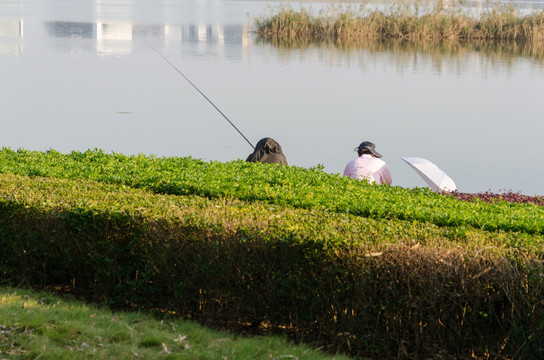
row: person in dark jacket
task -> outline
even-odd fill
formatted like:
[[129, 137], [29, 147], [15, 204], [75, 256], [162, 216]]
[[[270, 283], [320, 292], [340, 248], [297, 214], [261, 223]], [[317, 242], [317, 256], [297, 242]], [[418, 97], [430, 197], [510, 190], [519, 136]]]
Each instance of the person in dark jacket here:
[[250, 162], [275, 163], [283, 165], [288, 165], [286, 158], [283, 153], [280, 144], [270, 137], [267, 137], [260, 140], [257, 144], [253, 152], [248, 157], [245, 161]]

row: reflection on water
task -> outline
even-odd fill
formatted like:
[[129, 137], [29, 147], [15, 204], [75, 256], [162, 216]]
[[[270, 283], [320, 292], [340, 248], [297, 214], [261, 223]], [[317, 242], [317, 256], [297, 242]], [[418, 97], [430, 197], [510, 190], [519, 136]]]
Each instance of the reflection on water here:
[[285, 64], [302, 61], [319, 61], [328, 66], [356, 66], [365, 71], [366, 67], [384, 59], [375, 57], [379, 54], [389, 54], [388, 58], [394, 61], [391, 65], [395, 67], [397, 71], [411, 70], [421, 71], [430, 63], [434, 73], [462, 73], [470, 68], [477, 67], [485, 71], [500, 65], [502, 70], [512, 68], [516, 60], [525, 58], [535, 65], [540, 70], [544, 62], [544, 43], [533, 42], [497, 41], [410, 41], [393, 39], [379, 40], [366, 40], [353, 43], [315, 43], [304, 41], [293, 41], [267, 40], [257, 36], [256, 43], [263, 45], [271, 45], [278, 49], [277, 56], [280, 61]]
[[[247, 25], [207, 25], [203, 24], [193, 25], [175, 25], [171, 24], [159, 25], [137, 25], [129, 23], [104, 23], [100, 22], [94, 23], [56, 21], [45, 23], [48, 34], [54, 38], [85, 39], [95, 39], [96, 43], [88, 43], [86, 50], [95, 49], [100, 56], [116, 56], [127, 55], [131, 53], [134, 41], [140, 39], [161, 39], [168, 43], [186, 43], [201, 44], [213, 46], [224, 46], [246, 48], [250, 45], [250, 33]], [[71, 45], [79, 48], [83, 45], [79, 43]], [[66, 48], [73, 53], [73, 47]]]
[[114, 24], [96, 23], [97, 32], [96, 36], [97, 40], [96, 45], [98, 54], [105, 56], [116, 56], [127, 55], [132, 52], [133, 26], [132, 24], [122, 23]]
[[23, 21], [20, 19], [0, 19], [0, 37], [23, 37]]
[[20, 39], [23, 38], [23, 19], [5, 18], [0, 18], [0, 56], [19, 56], [23, 51], [23, 45]]
[[88, 39], [97, 37], [96, 34], [96, 25], [92, 23], [67, 22], [63, 21], [57, 21], [55, 22], [46, 24], [49, 34], [54, 37], [75, 38], [88, 38]]
[[[134, 41], [141, 39], [161, 39], [167, 44], [190, 44], [203, 45], [219, 49], [225, 47], [242, 49], [247, 52], [252, 42], [261, 46], [273, 45], [277, 50], [278, 60], [285, 64], [303, 59], [307, 61], [319, 61], [328, 66], [335, 66], [339, 64], [343, 66], [356, 66], [364, 70], [373, 54], [389, 53], [394, 55], [396, 70], [416, 69], [420, 66], [428, 66], [427, 60], [431, 62], [433, 71], [437, 73], [460, 73], [468, 67], [474, 66], [491, 68], [499, 63], [501, 67], [510, 68], [516, 59], [526, 58], [540, 67], [544, 62], [544, 44], [536, 42], [528, 43], [509, 41], [423, 41], [415, 42], [400, 40], [368, 40], [351, 43], [316, 43], [300, 41], [289, 41], [267, 40], [258, 37], [254, 38], [247, 25], [207, 25], [203, 24], [191, 25], [137, 25], [129, 23], [95, 23], [55, 21], [45, 24], [48, 33], [52, 38], [83, 39], [91, 39], [95, 41], [86, 43], [64, 43], [65, 50], [72, 52], [95, 51], [100, 56], [123, 56], [132, 53]], [[7, 23], [2, 28], [2, 34], [22, 35], [22, 21]], [[22, 53], [22, 44], [17, 48], [11, 48], [3, 52], [13, 55]]]

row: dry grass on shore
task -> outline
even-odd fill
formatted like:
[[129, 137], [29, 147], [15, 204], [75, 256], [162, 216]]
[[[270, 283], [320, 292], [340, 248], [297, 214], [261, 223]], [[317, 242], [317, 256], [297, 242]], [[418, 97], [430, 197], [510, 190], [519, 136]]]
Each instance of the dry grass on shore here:
[[413, 5], [397, 3], [385, 10], [371, 9], [365, 5], [329, 6], [316, 14], [304, 8], [296, 10], [287, 5], [281, 6], [270, 15], [261, 17], [255, 20], [258, 35], [267, 39], [319, 41], [352, 42], [382, 39], [400, 39], [413, 41], [428, 40], [506, 40], [539, 43], [544, 42], [544, 11], [522, 14], [512, 5], [504, 5], [498, 4], [478, 14], [468, 8], [458, 7], [446, 7], [442, 1], [431, 8], [423, 8], [417, 4]]

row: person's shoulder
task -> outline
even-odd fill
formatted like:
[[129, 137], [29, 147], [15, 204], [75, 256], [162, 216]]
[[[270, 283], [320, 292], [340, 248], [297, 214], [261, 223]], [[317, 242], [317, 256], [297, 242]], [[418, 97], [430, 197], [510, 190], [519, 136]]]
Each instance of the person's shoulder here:
[[284, 165], [288, 165], [286, 157], [282, 154], [274, 153], [269, 153], [271, 154], [267, 154], [267, 156], [263, 158], [262, 162], [269, 163], [275, 163]]
[[356, 159], [351, 159], [351, 160], [347, 162], [346, 167], [354, 164], [359, 158], [354, 158]]

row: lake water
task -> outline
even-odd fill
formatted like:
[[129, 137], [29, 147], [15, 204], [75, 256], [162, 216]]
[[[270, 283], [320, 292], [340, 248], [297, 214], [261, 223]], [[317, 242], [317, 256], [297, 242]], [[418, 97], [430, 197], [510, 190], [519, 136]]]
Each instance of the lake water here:
[[[194, 83], [220, 109], [254, 145], [262, 137], [271, 136], [281, 144], [290, 164], [307, 168], [322, 164], [327, 172], [341, 173], [346, 163], [355, 156], [353, 149], [363, 140], [373, 141], [392, 171], [394, 185], [406, 187], [426, 187], [423, 181], [400, 157], [422, 157], [433, 161], [455, 181], [460, 192], [470, 192], [514, 190], [531, 195], [544, 193], [543, 113], [544, 59], [540, 52], [518, 46], [469, 45], [453, 47], [375, 45], [345, 50], [330, 46], [298, 48], [279, 47], [257, 40], [252, 30], [253, 20], [281, 3], [276, 1], [222, 0], [0, 0], [0, 146], [38, 150], [54, 149], [63, 152], [98, 148], [128, 154], [153, 154], [159, 156], [190, 156], [207, 160], [229, 161], [246, 158], [252, 149], [220, 113], [153, 49], [157, 50]], [[519, 4], [523, 9], [542, 8], [544, 0]], [[321, 7], [323, 3], [298, 1], [293, 6]]]

